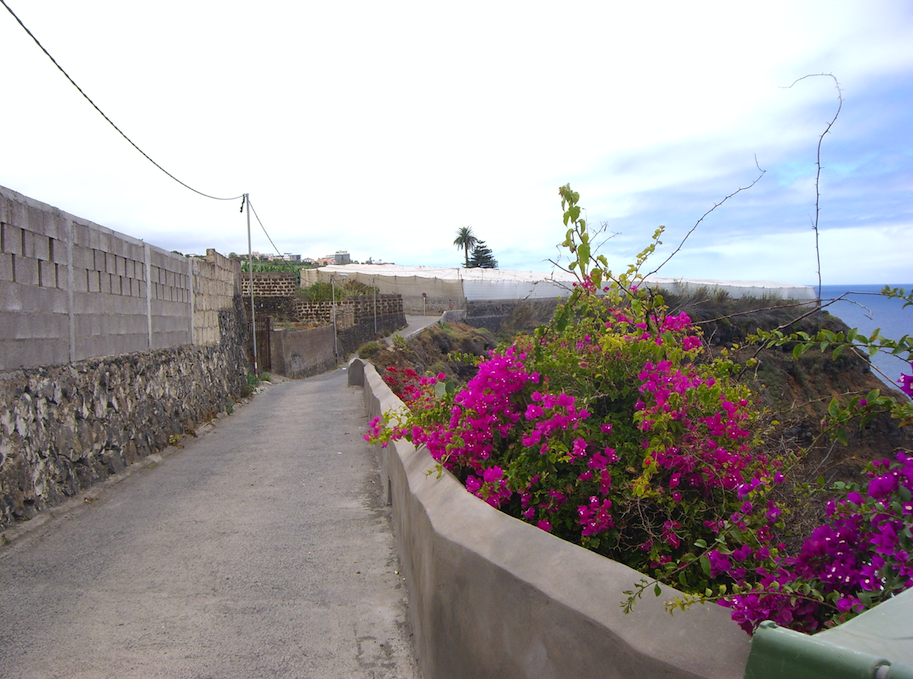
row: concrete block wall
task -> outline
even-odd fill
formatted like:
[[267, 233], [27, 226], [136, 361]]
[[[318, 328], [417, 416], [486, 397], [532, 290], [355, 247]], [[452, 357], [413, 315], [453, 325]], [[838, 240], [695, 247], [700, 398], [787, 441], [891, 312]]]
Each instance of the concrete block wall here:
[[0, 186], [0, 530], [16, 520], [26, 519], [167, 445], [168, 436], [189, 431], [239, 397], [247, 386], [246, 330], [240, 295], [240, 266], [210, 250], [205, 259], [186, 258], [68, 214]]
[[69, 225], [62, 216], [50, 214], [17, 194], [10, 195], [0, 188], [0, 344], [3, 348], [0, 369], [8, 365], [23, 365], [33, 361], [62, 362], [68, 360], [70, 353], [69, 279], [67, 266]]
[[93, 357], [177, 346], [193, 342], [193, 260], [76, 217], [0, 186], [0, 371], [32, 366], [66, 363]]
[[221, 310], [233, 308], [235, 299], [240, 293], [240, 262], [223, 256], [212, 249], [208, 249], [205, 259], [194, 259], [193, 294], [194, 323], [193, 328], [193, 344], [198, 345], [213, 345], [221, 340], [220, 318], [219, 314]]
[[376, 295], [355, 295], [347, 297], [344, 301], [353, 307], [355, 322], [358, 323], [374, 319], [375, 313], [377, 317], [404, 313], [402, 296], [398, 294], [380, 294]]
[[149, 274], [149, 291], [152, 349], [159, 349], [192, 343], [193, 336], [192, 275], [192, 260], [151, 246], [146, 243]]
[[[422, 675], [436, 679], [497, 678], [563, 679], [661, 677], [672, 679], [741, 679], [750, 647], [750, 638], [730, 620], [728, 610], [715, 605], [698, 606], [671, 616], [662, 604], [679, 593], [664, 587], [661, 598], [646, 595], [629, 616], [620, 609], [624, 591], [639, 581], [641, 574], [501, 513], [470, 494], [451, 474], [428, 474], [435, 466], [428, 452], [401, 441], [377, 450], [381, 460], [382, 482], [391, 504], [398, 550], [410, 597], [409, 614]], [[354, 358], [348, 370], [350, 384], [362, 384], [369, 418], [403, 406], [369, 363]]]
[[355, 311], [352, 305], [346, 302], [337, 302], [334, 306], [333, 302], [308, 302], [297, 300], [294, 303], [295, 317], [298, 322], [316, 326], [333, 325], [334, 311], [338, 330], [349, 328], [356, 324]]
[[[258, 272], [254, 271], [253, 277], [254, 297], [294, 297], [298, 288], [298, 275], [293, 272]], [[248, 272], [242, 276], [242, 295], [249, 297], [251, 284]]]

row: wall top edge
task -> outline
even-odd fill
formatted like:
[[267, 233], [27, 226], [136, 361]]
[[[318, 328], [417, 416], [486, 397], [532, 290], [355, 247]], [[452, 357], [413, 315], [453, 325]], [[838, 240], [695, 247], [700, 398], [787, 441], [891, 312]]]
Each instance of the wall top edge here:
[[102, 233], [114, 236], [130, 244], [142, 247], [149, 246], [153, 252], [165, 255], [175, 259], [193, 259], [140, 239], [93, 222], [87, 219], [74, 215], [52, 205], [40, 201], [20, 193], [7, 187], [0, 185], [0, 197], [19, 203], [68, 220], [75, 224], [88, 227], [97, 230]]

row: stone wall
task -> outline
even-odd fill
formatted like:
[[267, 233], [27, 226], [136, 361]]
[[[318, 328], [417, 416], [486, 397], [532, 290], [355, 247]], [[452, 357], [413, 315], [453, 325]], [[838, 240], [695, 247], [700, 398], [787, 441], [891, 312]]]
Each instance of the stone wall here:
[[239, 397], [246, 385], [246, 361], [239, 307], [218, 311], [221, 341], [205, 346], [186, 346], [88, 359], [70, 364], [25, 368], [0, 375], [0, 529], [17, 520], [27, 519], [46, 507], [58, 503], [140, 459], [167, 446], [169, 436], [188, 433]]
[[533, 327], [551, 320], [558, 303], [558, 299], [536, 299], [534, 300], [477, 300], [467, 302], [466, 313], [464, 322], [474, 327], [487, 329], [493, 332], [498, 332], [504, 324], [516, 329]]
[[[730, 620], [728, 609], [714, 605], [696, 605], [673, 616], [664, 610], [664, 603], [681, 593], [663, 586], [661, 598], [646, 594], [629, 616], [622, 612], [620, 603], [642, 574], [502, 513], [470, 494], [451, 473], [434, 474], [435, 463], [424, 448], [417, 449], [406, 441], [398, 441], [376, 451], [381, 461], [381, 481], [392, 510], [398, 552], [409, 595], [409, 614], [421, 675], [437, 679], [492, 678], [532, 679], [662, 677], [669, 679], [742, 679], [751, 639]], [[366, 408], [369, 418], [404, 406], [385, 385], [371, 364], [355, 359], [348, 365], [349, 384], [363, 384]]]
[[189, 431], [221, 411], [247, 389], [247, 336], [240, 296], [240, 265], [209, 249], [205, 258], [184, 257], [74, 216], [0, 186], [0, 529], [73, 495], [131, 463], [166, 446], [170, 436]]
[[[295, 299], [287, 297], [254, 297], [254, 303], [255, 313], [258, 318], [269, 316], [275, 320], [280, 321], [294, 321], [296, 317], [295, 306]], [[250, 309], [250, 299], [248, 295], [244, 298], [244, 306], [245, 312], [249, 317]]]

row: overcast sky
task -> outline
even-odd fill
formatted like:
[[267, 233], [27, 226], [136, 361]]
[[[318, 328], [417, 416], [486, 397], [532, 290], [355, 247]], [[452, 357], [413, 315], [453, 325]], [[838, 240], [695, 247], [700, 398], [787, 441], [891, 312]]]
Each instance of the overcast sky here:
[[[822, 149], [820, 237], [823, 283], [910, 283], [913, 212], [913, 3], [903, 1], [627, 2], [327, 2], [168, 0], [146, 3], [105, 0], [5, 0], [74, 80], [137, 145], [172, 174], [201, 192], [229, 198], [246, 192], [279, 250], [315, 257], [346, 249], [355, 257], [414, 265], [459, 266], [463, 256], [452, 244], [458, 228], [468, 226], [491, 247], [502, 268], [548, 271], [564, 233], [557, 187], [569, 182], [579, 193], [591, 225], [606, 223], [611, 238], [603, 251], [620, 269], [645, 245], [656, 226], [665, 224], [667, 251], [717, 202], [764, 171], [762, 180], [709, 215], [660, 276], [816, 283], [814, 237], [816, 147], [839, 102], [833, 80], [819, 76], [785, 87], [806, 74], [833, 73], [843, 90], [843, 109]], [[198, 196], [167, 177], [121, 138], [61, 74], [0, 5], [0, 185], [169, 250], [247, 252], [246, 223], [238, 200], [221, 202]], [[253, 250], [273, 250], [254, 219]]]

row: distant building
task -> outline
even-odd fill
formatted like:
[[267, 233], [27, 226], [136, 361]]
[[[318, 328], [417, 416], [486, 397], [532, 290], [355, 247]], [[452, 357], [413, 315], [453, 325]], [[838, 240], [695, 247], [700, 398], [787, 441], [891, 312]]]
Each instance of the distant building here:
[[338, 265], [343, 265], [351, 263], [351, 259], [349, 251], [336, 251], [334, 255], [333, 254], [334, 263]]

